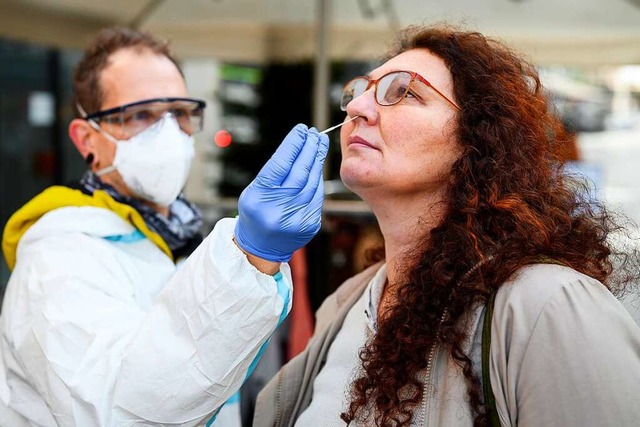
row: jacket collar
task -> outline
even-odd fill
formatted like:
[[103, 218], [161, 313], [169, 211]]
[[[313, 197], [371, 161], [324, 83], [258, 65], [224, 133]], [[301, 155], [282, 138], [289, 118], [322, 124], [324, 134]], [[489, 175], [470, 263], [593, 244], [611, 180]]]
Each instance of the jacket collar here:
[[35, 197], [12, 215], [5, 226], [2, 241], [2, 250], [10, 270], [15, 267], [17, 248], [20, 241], [27, 231], [39, 220], [45, 215], [57, 209], [67, 207], [92, 207], [106, 209], [116, 214], [141, 232], [173, 260], [173, 256], [168, 246], [161, 236], [149, 229], [141, 215], [132, 207], [115, 201], [110, 195], [103, 191], [95, 191], [93, 195], [88, 195], [78, 190], [62, 186], [54, 186], [47, 189]]

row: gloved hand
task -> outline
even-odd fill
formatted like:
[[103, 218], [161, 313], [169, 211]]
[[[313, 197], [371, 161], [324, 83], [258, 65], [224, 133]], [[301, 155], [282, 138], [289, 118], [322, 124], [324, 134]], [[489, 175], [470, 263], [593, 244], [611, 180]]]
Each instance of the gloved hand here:
[[263, 167], [256, 177], [243, 191], [238, 202], [239, 217], [235, 229], [235, 239], [238, 246], [247, 252], [267, 260], [277, 262], [285, 262], [290, 259], [294, 251], [307, 244], [320, 229], [322, 204], [324, 199], [323, 166], [328, 151], [329, 139], [314, 128], [308, 129], [304, 124], [298, 124], [288, 134], [270, 159]]

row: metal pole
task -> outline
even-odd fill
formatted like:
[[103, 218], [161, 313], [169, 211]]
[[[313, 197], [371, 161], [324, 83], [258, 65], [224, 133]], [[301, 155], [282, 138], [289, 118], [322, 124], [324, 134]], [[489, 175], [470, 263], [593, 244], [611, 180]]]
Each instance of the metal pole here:
[[[328, 98], [329, 86], [329, 61], [327, 53], [328, 39], [330, 16], [330, 0], [317, 0], [316, 4], [317, 8], [316, 33], [316, 48], [314, 76], [313, 117], [313, 125], [319, 130], [326, 129], [329, 125], [329, 102]], [[328, 157], [325, 166], [325, 176], [329, 168]]]
[[147, 21], [153, 12], [165, 2], [165, 0], [150, 0], [144, 7], [128, 24], [129, 28], [139, 30], [143, 24]]
[[316, 44], [314, 83], [314, 99], [313, 118], [314, 126], [321, 130], [328, 127], [328, 97], [329, 75], [329, 63], [327, 55], [327, 50], [330, 14], [330, 0], [317, 0]]

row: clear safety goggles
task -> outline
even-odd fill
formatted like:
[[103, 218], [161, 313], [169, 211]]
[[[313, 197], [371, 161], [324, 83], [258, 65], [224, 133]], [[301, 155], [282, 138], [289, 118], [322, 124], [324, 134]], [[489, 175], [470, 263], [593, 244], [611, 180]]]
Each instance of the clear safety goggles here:
[[190, 136], [203, 128], [203, 115], [206, 103], [202, 100], [187, 98], [155, 98], [132, 103], [86, 115], [84, 118], [98, 123], [104, 131], [119, 140], [128, 139], [144, 130], [159, 120], [167, 113], [172, 114], [176, 119], [181, 130]]
[[353, 79], [346, 83], [343, 89], [340, 106], [342, 111], [346, 111], [347, 104], [364, 93], [373, 86], [375, 91], [375, 99], [378, 104], [382, 106], [389, 106], [397, 104], [403, 99], [413, 90], [417, 90], [419, 86], [412, 86], [416, 81], [425, 85], [445, 101], [459, 111], [460, 107], [432, 85], [429, 81], [417, 73], [410, 71], [393, 71], [384, 75], [378, 79], [372, 79], [367, 76], [360, 76]]

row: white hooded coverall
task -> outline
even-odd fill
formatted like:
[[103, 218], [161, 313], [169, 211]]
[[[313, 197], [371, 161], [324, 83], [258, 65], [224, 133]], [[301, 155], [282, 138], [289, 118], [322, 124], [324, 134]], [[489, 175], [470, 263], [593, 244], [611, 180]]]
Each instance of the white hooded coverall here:
[[67, 206], [48, 211], [23, 233], [16, 250], [16, 263], [7, 288], [0, 319], [0, 426], [50, 426], [205, 425], [216, 411], [240, 388], [261, 348], [290, 309], [291, 278], [288, 266], [283, 264], [279, 273], [272, 277], [256, 270], [232, 241], [235, 219], [222, 219], [194, 253], [179, 267], [155, 244], [119, 215], [108, 209], [90, 206]]

